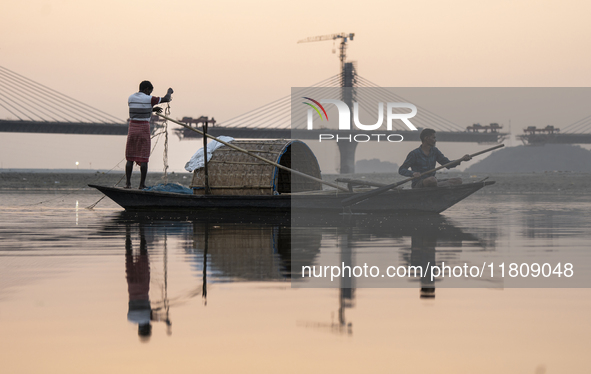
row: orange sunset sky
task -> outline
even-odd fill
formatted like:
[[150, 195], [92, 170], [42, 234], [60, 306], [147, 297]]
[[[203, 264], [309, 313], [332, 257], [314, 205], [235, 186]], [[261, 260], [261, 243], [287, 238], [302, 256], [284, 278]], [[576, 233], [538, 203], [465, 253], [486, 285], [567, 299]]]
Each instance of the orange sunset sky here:
[[[4, 3], [0, 18], [0, 65], [122, 119], [127, 119], [127, 97], [136, 90], [140, 80], [150, 79], [155, 87], [154, 95], [163, 95], [169, 86], [176, 90], [171, 105], [173, 117], [208, 115], [223, 121], [290, 94], [290, 88], [312, 85], [339, 72], [339, 62], [331, 41], [297, 44], [298, 40], [313, 36], [344, 32], [355, 32], [355, 40], [349, 44], [348, 58], [357, 61], [360, 75], [384, 87], [591, 87], [591, 42], [588, 21], [591, 3], [584, 1], [386, 1], [191, 1], [187, 0], [151, 1], [24, 0]], [[111, 168], [123, 158], [124, 137], [0, 133], [0, 159], [2, 168], [75, 168], [74, 160], [85, 168]], [[179, 142], [174, 139], [171, 144], [170, 157], [172, 170], [180, 170], [197, 147], [196, 142]], [[359, 148], [357, 158], [363, 158], [365, 150]], [[159, 155], [152, 168], [160, 167]], [[1, 95], [9, 98], [11, 93], [4, 90]], [[0, 118], [9, 118], [5, 112], [0, 111]]]

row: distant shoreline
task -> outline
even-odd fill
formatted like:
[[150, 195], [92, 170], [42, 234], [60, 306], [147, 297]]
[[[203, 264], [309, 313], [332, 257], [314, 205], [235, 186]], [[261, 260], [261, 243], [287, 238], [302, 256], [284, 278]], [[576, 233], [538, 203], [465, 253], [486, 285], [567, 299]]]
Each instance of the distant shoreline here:
[[108, 173], [106, 172], [115, 173], [119, 173], [123, 174], [125, 172], [122, 170], [112, 170], [110, 171], [106, 169], [96, 169], [98, 170], [92, 169], [46, 169], [24, 168], [0, 168], [0, 173], [89, 173], [93, 174], [96, 173]]
[[[110, 186], [118, 185], [122, 187], [125, 184], [123, 171], [91, 171], [60, 169], [2, 169], [0, 172], [0, 191], [59, 191], [66, 190], [73, 191], [78, 190], [83, 191], [88, 189], [95, 191], [87, 186], [89, 184], [96, 184]], [[181, 173], [169, 172], [168, 177], [168, 183], [178, 183], [187, 186], [191, 183], [192, 175], [187, 172]], [[155, 185], [163, 183], [163, 172], [149, 172], [146, 181], [147, 185]], [[140, 172], [136, 169], [132, 175], [132, 187], [137, 188], [139, 184]]]
[[[480, 173], [479, 173], [472, 173], [451, 171], [438, 173], [438, 177], [444, 179], [454, 177], [461, 177], [466, 184], [478, 181], [486, 177], [498, 183], [480, 191], [478, 193], [502, 195], [507, 194], [528, 194], [555, 193], [575, 195], [588, 194], [591, 189], [591, 173], [587, 172]], [[99, 171], [88, 172], [57, 169], [53, 170], [33, 169], [3, 169], [0, 173], [0, 192], [4, 193], [17, 192], [50, 192], [79, 191], [83, 193], [100, 193], [87, 185], [94, 184], [108, 186], [124, 186], [124, 173], [120, 171], [103, 172]], [[389, 184], [405, 179], [396, 173], [367, 173], [353, 175], [323, 174], [323, 180], [334, 182], [336, 178], [349, 178], [360, 179]], [[180, 173], [172, 172], [168, 174], [168, 183], [177, 183], [187, 187], [191, 185], [192, 177], [191, 173], [185, 172]], [[149, 172], [146, 183], [150, 187], [162, 183], [163, 172]], [[135, 170], [132, 177], [132, 188], [137, 188], [139, 184], [140, 172]]]

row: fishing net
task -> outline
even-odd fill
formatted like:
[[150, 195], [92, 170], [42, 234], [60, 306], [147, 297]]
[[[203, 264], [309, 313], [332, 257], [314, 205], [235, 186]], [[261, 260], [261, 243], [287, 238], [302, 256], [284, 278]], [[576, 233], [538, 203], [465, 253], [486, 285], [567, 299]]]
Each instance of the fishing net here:
[[144, 191], [170, 192], [176, 193], [189, 194], [193, 194], [193, 190], [189, 188], [181, 185], [177, 183], [162, 183], [157, 185], [146, 188]]

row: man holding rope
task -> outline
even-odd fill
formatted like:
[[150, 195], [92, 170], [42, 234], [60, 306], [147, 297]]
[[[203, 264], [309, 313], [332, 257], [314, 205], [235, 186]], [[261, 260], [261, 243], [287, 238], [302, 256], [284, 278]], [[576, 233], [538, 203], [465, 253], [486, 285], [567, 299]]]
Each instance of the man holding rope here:
[[[421, 146], [409, 153], [406, 159], [399, 169], [399, 174], [408, 177], [416, 177], [425, 172], [435, 168], [436, 162], [442, 165], [452, 162], [447, 158], [435, 147], [436, 141], [435, 130], [427, 128], [422, 131], [420, 135], [421, 142]], [[435, 172], [434, 172], [412, 181], [412, 188], [435, 187], [442, 187], [462, 184], [462, 178], [454, 178], [443, 180], [438, 180], [435, 177]], [[466, 153], [459, 161], [469, 161], [472, 157]], [[458, 166], [459, 162], [455, 165], [447, 167], [448, 169]]]
[[145, 183], [148, 167], [148, 163], [151, 150], [150, 123], [151, 112], [162, 113], [162, 108], [153, 106], [166, 102], [170, 102], [173, 89], [169, 88], [166, 95], [163, 98], [151, 96], [153, 89], [153, 85], [148, 81], [142, 81], [139, 86], [139, 92], [133, 94], [128, 98], [129, 112], [129, 125], [126, 148], [126, 183], [125, 188], [131, 188], [131, 177], [133, 169], [133, 163], [135, 162], [140, 166], [141, 176], [139, 189], [146, 188]]

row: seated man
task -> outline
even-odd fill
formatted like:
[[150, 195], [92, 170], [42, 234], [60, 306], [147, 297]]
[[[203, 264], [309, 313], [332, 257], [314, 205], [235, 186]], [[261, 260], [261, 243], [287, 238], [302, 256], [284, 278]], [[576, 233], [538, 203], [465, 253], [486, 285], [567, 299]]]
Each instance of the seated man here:
[[[422, 144], [420, 146], [409, 153], [406, 159], [399, 169], [399, 174], [409, 177], [416, 177], [425, 172], [436, 168], [436, 162], [442, 165], [452, 162], [447, 158], [435, 147], [436, 141], [435, 130], [427, 128], [421, 132], [420, 137]], [[438, 181], [435, 177], [435, 171], [412, 181], [412, 188], [435, 187], [442, 187], [462, 184], [461, 178], [455, 178]], [[468, 161], [472, 158], [467, 154], [460, 159], [460, 161]], [[456, 163], [458, 164], [447, 167], [448, 169], [458, 166], [460, 162]]]

